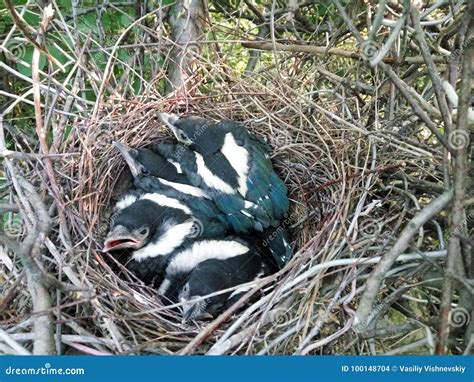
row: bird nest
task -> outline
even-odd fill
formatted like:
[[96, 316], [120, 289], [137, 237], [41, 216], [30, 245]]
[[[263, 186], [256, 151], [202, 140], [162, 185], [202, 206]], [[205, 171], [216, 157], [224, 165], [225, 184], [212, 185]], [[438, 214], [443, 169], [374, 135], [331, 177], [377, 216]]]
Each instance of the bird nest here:
[[[76, 291], [58, 291], [52, 314], [61, 329], [64, 353], [110, 354], [302, 354], [369, 353], [369, 343], [377, 334], [362, 336], [350, 330], [359, 299], [374, 263], [393, 246], [401, 230], [420, 208], [420, 203], [431, 201], [440, 191], [438, 181], [441, 156], [427, 145], [409, 139], [399, 129], [416, 127], [417, 122], [401, 126], [412, 115], [409, 109], [398, 109], [394, 118], [385, 123], [373, 118], [373, 108], [380, 100], [359, 94], [350, 82], [340, 83], [335, 90], [318, 71], [294, 71], [295, 67], [304, 65], [306, 58], [288, 54], [294, 64], [245, 76], [223, 63], [196, 58], [195, 86], [184, 95], [163, 97], [153, 86], [140, 98], [127, 99], [126, 95], [100, 96], [91, 115], [76, 118], [73, 131], [59, 152], [68, 155], [55, 163], [55, 174], [62, 190], [63, 205], [56, 206], [52, 233], [47, 241], [46, 269], [63, 282], [74, 285]], [[196, 115], [215, 120], [229, 119], [240, 122], [250, 131], [268, 141], [272, 148], [272, 162], [288, 188], [291, 208], [281, 225], [290, 232], [295, 255], [283, 270], [259, 281], [232, 307], [213, 320], [183, 323], [177, 311], [164, 304], [155, 290], [134, 277], [111, 255], [101, 251], [114, 200], [132, 184], [124, 162], [111, 143], [116, 140], [135, 148], [173, 139], [155, 116], [157, 110], [184, 115]], [[420, 313], [418, 304], [427, 294], [423, 286], [413, 288], [415, 297], [403, 304], [405, 315], [392, 307], [389, 297], [423, 278], [425, 272], [438, 270], [428, 255], [438, 248], [435, 223], [432, 232], [419, 231], [415, 250], [427, 254], [425, 258], [397, 264], [386, 276], [386, 284], [379, 290], [375, 311], [378, 326], [411, 325], [407, 317], [417, 319], [430, 312]], [[20, 339], [27, 321], [33, 319], [28, 308], [20, 308], [29, 298], [21, 292], [12, 304], [16, 304], [5, 326]], [[393, 332], [380, 347], [387, 349], [404, 341]], [[403, 332], [412, 334], [408, 341], [417, 340], [417, 325]], [[72, 247], [67, 247], [63, 234], [68, 231]], [[164, 74], [158, 74], [156, 84], [165, 81]], [[58, 209], [64, 213], [63, 219], [58, 218]], [[316, 78], [319, 83], [317, 88], [312, 85]]]

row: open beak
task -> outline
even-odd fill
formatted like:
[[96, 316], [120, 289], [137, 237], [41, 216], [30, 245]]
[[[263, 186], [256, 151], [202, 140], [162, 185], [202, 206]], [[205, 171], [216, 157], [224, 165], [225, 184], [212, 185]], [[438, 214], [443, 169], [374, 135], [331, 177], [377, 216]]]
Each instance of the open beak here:
[[175, 127], [175, 123], [178, 121], [179, 117], [173, 114], [165, 113], [158, 113], [156, 114], [158, 118], [158, 119], [162, 121], [165, 125], [171, 129], [174, 135], [178, 138], [177, 132], [177, 128]]
[[106, 252], [126, 248], [137, 249], [141, 247], [143, 239], [138, 239], [130, 234], [129, 230], [123, 226], [119, 225], [111, 230], [107, 236], [104, 242], [104, 246], [102, 250], [104, 252]]
[[138, 177], [140, 173], [139, 163], [135, 161], [135, 160], [130, 153], [132, 149], [130, 148], [126, 145], [122, 143], [115, 141], [113, 141], [113, 143], [114, 147], [118, 150], [124, 159], [128, 166], [134, 178]]

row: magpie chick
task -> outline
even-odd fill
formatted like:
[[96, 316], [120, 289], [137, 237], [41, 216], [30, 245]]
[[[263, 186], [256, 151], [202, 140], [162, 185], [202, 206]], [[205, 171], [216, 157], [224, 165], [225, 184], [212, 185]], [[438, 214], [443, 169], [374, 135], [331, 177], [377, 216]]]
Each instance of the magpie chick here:
[[[239, 288], [235, 290], [200, 299], [201, 297], [249, 282], [262, 275], [262, 258], [257, 248], [250, 241], [234, 237], [228, 237], [224, 239], [212, 240], [197, 240], [173, 256], [168, 265], [165, 272], [165, 278], [159, 289], [159, 293], [173, 301], [178, 301], [184, 303], [182, 307], [183, 320], [199, 319], [208, 314], [214, 315], [222, 308], [230, 304], [244, 292], [245, 288]], [[197, 299], [200, 301], [190, 301]]]
[[153, 177], [158, 178], [163, 185], [171, 187], [183, 192], [193, 195], [205, 196], [204, 192], [196, 187], [191, 186], [189, 179], [182, 173], [179, 163], [173, 161], [165, 158], [152, 150], [145, 148], [131, 148], [120, 142], [114, 141], [113, 145], [120, 153], [127, 164], [134, 179], [138, 180], [144, 177]]
[[113, 142], [114, 147], [118, 150], [126, 162], [134, 178], [141, 176], [146, 176], [150, 175], [166, 179], [173, 182], [184, 183], [190, 183], [183, 174], [178, 164], [167, 159], [146, 148], [141, 148], [135, 149], [117, 141]]
[[[287, 211], [289, 206], [286, 187], [283, 182], [274, 171], [268, 151], [264, 143], [252, 135], [241, 125], [232, 121], [225, 121], [217, 123], [198, 117], [179, 117], [165, 113], [160, 113], [159, 118], [169, 127], [180, 142], [187, 146], [194, 152], [196, 171], [191, 171], [191, 177], [195, 177], [195, 173], [201, 177], [202, 186], [225, 194], [238, 195], [244, 199], [257, 204], [265, 210], [272, 221], [278, 223]], [[185, 165], [182, 170], [189, 173]], [[179, 158], [174, 159], [179, 163]]]
[[178, 301], [183, 303], [182, 308], [182, 316], [184, 322], [192, 320], [204, 319], [207, 315], [215, 317], [219, 312], [228, 308], [234, 304], [245, 293], [253, 287], [251, 286], [242, 286], [230, 292], [226, 292], [207, 297], [208, 295], [258, 279], [264, 273], [259, 273], [255, 274], [255, 270], [251, 268], [253, 264], [245, 263], [245, 258], [240, 258], [242, 263], [240, 268], [234, 269], [226, 260], [207, 260], [192, 271], [186, 283], [178, 295]]
[[104, 242], [103, 251], [108, 252], [126, 251], [131, 254], [126, 259], [125, 266], [140, 279], [146, 283], [158, 286], [163, 279], [165, 269], [169, 260], [176, 250], [193, 238], [197, 236], [197, 232], [201, 231], [200, 223], [195, 220], [190, 209], [177, 200], [158, 194], [149, 194], [137, 195], [137, 193], [130, 193], [119, 200], [115, 207], [116, 211], [108, 234]]
[[[211, 201], [211, 197], [200, 187], [193, 186], [191, 182], [187, 177], [183, 175], [180, 164], [170, 159], [166, 159], [161, 155], [148, 149], [142, 148], [136, 149], [130, 148], [123, 144], [118, 142], [114, 142], [114, 146], [118, 149], [126, 162], [134, 178], [134, 184], [137, 189], [146, 192], [160, 193], [172, 197], [177, 198], [184, 202], [202, 209], [204, 214], [209, 218], [213, 215], [218, 218], [221, 222], [225, 223], [230, 219], [238, 219], [236, 220], [248, 219], [249, 215], [243, 209], [238, 211], [229, 211], [227, 218], [221, 215], [224, 213]], [[243, 206], [258, 208], [257, 206], [249, 202], [244, 202]], [[180, 148], [175, 145], [168, 144], [169, 147], [173, 147], [175, 152], [180, 153]], [[263, 229], [259, 223], [256, 229], [261, 230]]]
[[158, 194], [163, 195], [178, 200], [190, 209], [194, 218], [201, 223], [199, 235], [204, 237], [223, 236], [229, 229], [225, 216], [203, 190], [190, 184], [189, 180], [185, 176], [181, 174], [179, 166], [175, 163], [171, 163], [158, 154], [148, 149], [132, 149], [121, 143], [115, 142], [114, 144], [124, 158], [134, 178], [134, 184], [138, 192]]
[[[273, 169], [267, 147], [238, 123], [227, 121], [217, 123], [198, 117], [180, 117], [165, 113], [159, 113], [159, 117], [172, 131], [176, 137], [183, 145], [160, 144], [156, 146], [156, 150], [165, 157], [178, 163], [184, 174], [188, 177], [192, 184], [201, 188], [210, 196], [219, 209], [225, 213], [229, 224], [236, 233], [248, 233], [256, 230], [261, 231], [270, 227], [277, 227], [289, 208], [286, 186]], [[280, 248], [286, 248], [285, 252], [278, 255], [278, 263], [282, 266], [291, 258], [291, 248], [281, 243]], [[281, 238], [277, 237], [273, 240], [285, 241], [285, 236], [280, 230]]]

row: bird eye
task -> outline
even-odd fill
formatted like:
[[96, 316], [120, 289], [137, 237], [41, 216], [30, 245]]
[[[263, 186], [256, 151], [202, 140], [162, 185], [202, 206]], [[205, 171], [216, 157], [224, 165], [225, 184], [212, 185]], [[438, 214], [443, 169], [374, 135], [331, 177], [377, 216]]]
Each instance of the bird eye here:
[[189, 140], [188, 136], [183, 132], [181, 131], [179, 132], [180, 140], [183, 141], [187, 141]]
[[151, 173], [150, 172], [146, 167], [142, 166], [141, 167], [141, 174], [147, 176]]
[[149, 231], [147, 227], [144, 227], [140, 229], [138, 233], [139, 233], [139, 235], [143, 236], [147, 235]]
[[183, 293], [185, 294], [189, 293], [189, 285], [187, 282], [183, 288]]

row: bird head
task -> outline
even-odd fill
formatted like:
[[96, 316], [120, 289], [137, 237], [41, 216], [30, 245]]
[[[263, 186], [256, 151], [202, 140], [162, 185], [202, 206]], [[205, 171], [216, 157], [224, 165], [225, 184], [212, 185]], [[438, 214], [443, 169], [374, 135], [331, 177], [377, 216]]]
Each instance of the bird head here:
[[185, 322], [205, 318], [209, 314], [205, 311], [209, 303], [208, 299], [202, 299], [203, 295], [201, 295], [195, 291], [192, 291], [193, 288], [188, 281], [184, 286], [179, 295], [179, 300], [182, 304], [181, 308], [182, 312], [182, 321]]
[[111, 227], [105, 239], [103, 249], [104, 252], [122, 249], [130, 249], [135, 250], [143, 247], [149, 242], [155, 233], [158, 223], [156, 216], [162, 215], [160, 207], [148, 200], [138, 200], [132, 197], [129, 202], [125, 197], [123, 201], [119, 201], [116, 206], [120, 206], [113, 217]]
[[206, 296], [221, 290], [225, 284], [221, 274], [217, 270], [209, 269], [209, 267], [198, 267], [191, 273], [186, 283], [178, 294], [178, 298], [182, 305], [182, 312], [183, 322], [212, 317], [215, 312], [223, 306], [229, 293], [220, 294], [206, 298]]
[[[150, 193], [142, 195], [140, 199], [133, 198], [120, 200], [116, 206], [117, 211], [112, 221], [110, 230], [104, 242], [103, 251], [105, 252], [119, 249], [144, 250], [149, 243], [155, 243], [160, 242], [166, 247], [174, 243], [193, 238], [197, 229], [196, 223], [188, 213], [178, 208], [179, 201], [157, 194]], [[171, 206], [160, 205], [159, 203], [167, 203], [171, 203]]]
[[158, 113], [158, 117], [174, 134], [178, 141], [188, 146], [206, 147], [208, 145], [214, 140], [217, 132], [216, 128], [216, 124], [211, 121], [196, 116], [184, 117], [181, 118], [175, 115], [166, 113]]
[[119, 151], [127, 164], [134, 178], [142, 176], [153, 176], [161, 178], [173, 178], [179, 175], [175, 167], [164, 158], [151, 150], [144, 148], [135, 149], [114, 140], [113, 145]]
[[109, 232], [104, 242], [103, 252], [105, 252], [128, 248], [131, 249], [138, 249], [144, 246], [150, 234], [150, 228], [145, 224], [139, 227], [135, 228], [131, 227], [127, 227], [119, 224], [114, 226]]

